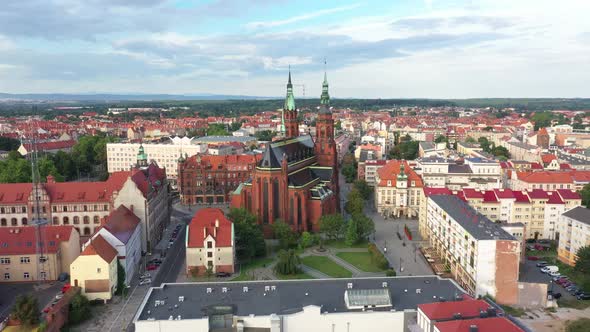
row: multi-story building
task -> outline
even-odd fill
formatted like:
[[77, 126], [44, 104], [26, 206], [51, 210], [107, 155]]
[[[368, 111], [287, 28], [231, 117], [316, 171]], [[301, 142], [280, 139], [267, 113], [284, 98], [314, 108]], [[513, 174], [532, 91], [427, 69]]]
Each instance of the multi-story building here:
[[[369, 186], [375, 186], [377, 183], [376, 179], [378, 170], [387, 164], [387, 160], [367, 160], [364, 164], [364, 170], [363, 174], [364, 178], [360, 178], [365, 180]], [[361, 166], [359, 162], [359, 164], [359, 173]]]
[[197, 154], [185, 160], [183, 157], [178, 160], [178, 187], [182, 204], [201, 204], [224, 203], [229, 202], [229, 196], [240, 184], [250, 179], [253, 171], [256, 167], [257, 163], [261, 160], [262, 154], [255, 155], [251, 154], [218, 156]]
[[445, 187], [455, 191], [465, 187], [484, 189], [488, 189], [501, 188], [501, 169], [500, 165], [497, 161], [480, 158], [467, 158], [463, 161], [452, 160], [436, 157], [417, 159], [416, 172], [421, 176], [424, 182], [425, 186], [434, 187]]
[[102, 236], [111, 246], [117, 250], [118, 254], [118, 259], [125, 271], [125, 280], [126, 284], [130, 284], [132, 278], [140, 262], [142, 253], [141, 246], [141, 221], [133, 212], [121, 204], [117, 209], [113, 210], [102, 222], [103, 227], [98, 230], [92, 237]]
[[408, 217], [416, 217], [419, 211], [420, 197], [423, 187], [423, 183], [420, 177], [409, 165], [407, 161], [393, 160], [389, 160], [386, 165], [378, 169], [375, 179], [375, 205], [377, 212], [385, 216], [398, 218], [403, 216]]
[[433, 332], [436, 323], [440, 322], [478, 318], [482, 316], [486, 317], [490, 316], [493, 317], [497, 314], [496, 309], [492, 307], [489, 303], [481, 299], [474, 299], [468, 296], [464, 296], [464, 298], [460, 297], [449, 299], [450, 301], [421, 304], [417, 306], [418, 311], [417, 318], [418, 325], [422, 332]]
[[[424, 199], [421, 207], [425, 208], [425, 198], [432, 192], [436, 193], [455, 194], [480, 213], [495, 222], [505, 225], [512, 225], [516, 223], [523, 223], [525, 231], [519, 236], [526, 239], [533, 238], [556, 239], [555, 226], [560, 215], [565, 211], [581, 204], [581, 198], [579, 194], [570, 190], [562, 189], [554, 191], [547, 191], [539, 189], [528, 191], [519, 191], [507, 189], [499, 189], [480, 191], [470, 188], [465, 188], [460, 191], [437, 192], [434, 188], [427, 188], [423, 191]], [[425, 214], [420, 214], [420, 229], [423, 229], [426, 218]]]
[[113, 198], [113, 206], [117, 206], [123, 205], [127, 207], [141, 220], [142, 244], [142, 250], [150, 252], [153, 245], [161, 239], [164, 229], [170, 220], [171, 207], [171, 203], [169, 195], [170, 190], [166, 174], [166, 169], [160, 167], [153, 161], [148, 163], [146, 153], [140, 148], [136, 165], [129, 173], [124, 183]]
[[579, 249], [590, 244], [590, 209], [580, 206], [567, 211], [561, 215], [557, 224], [556, 231], [558, 234], [559, 243], [558, 244], [558, 259], [569, 265], [574, 266], [577, 259], [577, 254]]
[[326, 77], [323, 83], [321, 103], [316, 122], [316, 140], [310, 135], [299, 136], [299, 126], [290, 73], [289, 74], [286, 98], [283, 109], [283, 119], [285, 131], [282, 138], [267, 144], [262, 159], [254, 170], [251, 180], [238, 187], [232, 196], [232, 206], [245, 208], [255, 214], [259, 223], [264, 224], [266, 232], [270, 231], [270, 226], [278, 219], [284, 220], [296, 231], [319, 230], [319, 220], [322, 215], [336, 213], [339, 209], [338, 161], [334, 136], [334, 121], [329, 105], [328, 83]]
[[71, 282], [73, 286], [81, 288], [81, 293], [86, 296], [89, 300], [101, 300], [105, 301], [110, 300], [117, 288], [117, 250], [110, 245], [100, 234], [89, 241], [82, 252], [70, 266], [71, 274]]
[[70, 264], [80, 255], [80, 235], [72, 226], [43, 226], [38, 239], [35, 227], [6, 227], [0, 228], [0, 264], [0, 282], [30, 282], [42, 280], [57, 280], [61, 273], [70, 273]]
[[209, 269], [215, 273], [219, 272], [234, 273], [234, 265], [235, 253], [234, 246], [235, 242], [233, 224], [230, 220], [226, 218], [222, 210], [215, 208], [205, 208], [196, 212], [190, 223], [187, 227], [186, 250], [186, 274], [203, 274]]
[[349, 146], [351, 142], [350, 136], [347, 134], [338, 134], [335, 139], [336, 147], [338, 158], [338, 162], [341, 163], [342, 161], [343, 156], [349, 151]]
[[525, 330], [517, 325], [515, 322], [505, 317], [494, 317], [490, 318], [459, 319], [450, 321], [438, 322], [434, 325], [434, 332], [494, 332], [498, 331], [507, 332], [524, 332]]
[[133, 320], [137, 332], [157, 331], [168, 332], [189, 330], [196, 331], [258, 331], [281, 332], [336, 331], [369, 331], [373, 332], [408, 331], [410, 326], [416, 326], [417, 305], [441, 299], [451, 299], [463, 295], [464, 291], [451, 280], [433, 276], [399, 278], [387, 277], [373, 278], [298, 280], [285, 281], [275, 280], [231, 283], [215, 282], [171, 284], [163, 284], [148, 291]]
[[156, 161], [157, 164], [166, 169], [167, 176], [174, 183], [177, 176], [177, 161], [180, 156], [185, 155], [191, 156], [200, 153], [202, 154], [207, 152], [207, 144], [197, 142], [195, 138], [191, 139], [187, 137], [175, 137], [156, 143], [150, 143], [146, 142], [140, 143], [107, 143], [107, 167], [110, 174], [119, 171], [127, 171], [135, 165], [137, 152], [141, 146], [150, 159]]
[[430, 195], [427, 199], [427, 211], [426, 230], [430, 245], [446, 266], [457, 282], [465, 288], [473, 296], [491, 295], [501, 304], [514, 304], [518, 302], [518, 289], [519, 267], [521, 252], [521, 243], [498, 224], [479, 213], [458, 197], [454, 195]]

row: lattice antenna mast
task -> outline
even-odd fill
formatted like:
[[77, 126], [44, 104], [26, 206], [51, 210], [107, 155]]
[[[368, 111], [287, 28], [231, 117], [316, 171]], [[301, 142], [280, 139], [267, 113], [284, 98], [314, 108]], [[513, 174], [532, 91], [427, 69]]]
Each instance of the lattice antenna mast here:
[[36, 255], [37, 253], [37, 274], [36, 278], [41, 282], [46, 281], [49, 274], [48, 268], [50, 265], [48, 261], [46, 248], [47, 244], [44, 234], [44, 228], [47, 223], [47, 221], [41, 213], [42, 206], [41, 205], [41, 194], [40, 189], [41, 183], [38, 165], [38, 148], [35, 134], [33, 134], [31, 148], [32, 146], [31, 156], [32, 178], [34, 210], [33, 217], [33, 227], [35, 227]]

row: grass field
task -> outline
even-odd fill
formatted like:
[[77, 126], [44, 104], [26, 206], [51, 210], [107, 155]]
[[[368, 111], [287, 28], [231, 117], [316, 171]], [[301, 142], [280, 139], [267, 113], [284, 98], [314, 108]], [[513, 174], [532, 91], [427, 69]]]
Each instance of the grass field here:
[[303, 272], [300, 273], [295, 275], [285, 275], [277, 274], [277, 278], [281, 280], [288, 280], [307, 279], [315, 279], [315, 278]]
[[371, 259], [371, 255], [367, 252], [340, 252], [335, 255], [353, 265], [359, 269], [366, 272], [380, 272], [385, 271], [374, 264]]
[[266, 257], [262, 258], [256, 259], [248, 263], [242, 265], [240, 269], [240, 275], [230, 280], [232, 281], [246, 281], [251, 280], [250, 276], [249, 275], [249, 271], [250, 271], [257, 268], [263, 267], [273, 262], [275, 258], [270, 257]]
[[306, 256], [301, 259], [301, 263], [309, 267], [319, 271], [329, 276], [339, 278], [347, 278], [352, 277], [352, 272], [339, 265], [329, 258], [322, 256]]
[[351, 248], [367, 248], [368, 244], [367, 242], [361, 242], [350, 246], [345, 243], [344, 240], [332, 240], [324, 242], [324, 246], [340, 249]]

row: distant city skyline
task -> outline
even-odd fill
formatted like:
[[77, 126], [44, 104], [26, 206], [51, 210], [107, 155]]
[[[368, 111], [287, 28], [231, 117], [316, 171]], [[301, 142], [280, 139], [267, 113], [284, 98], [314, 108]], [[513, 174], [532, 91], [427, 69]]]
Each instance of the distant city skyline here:
[[336, 98], [452, 98], [523, 97], [590, 97], [587, 84], [590, 80], [590, 21], [585, 17], [590, 10], [590, 1], [572, 0], [559, 3], [547, 0], [444, 0], [316, 1], [220, 0], [198, 1], [176, 0], [6, 0], [0, 14], [0, 93], [86, 93], [205, 94], [263, 96], [284, 96], [288, 65], [292, 67], [295, 98], [302, 98], [305, 84], [305, 97], [319, 97], [323, 77], [323, 59], [327, 58], [331, 95]]

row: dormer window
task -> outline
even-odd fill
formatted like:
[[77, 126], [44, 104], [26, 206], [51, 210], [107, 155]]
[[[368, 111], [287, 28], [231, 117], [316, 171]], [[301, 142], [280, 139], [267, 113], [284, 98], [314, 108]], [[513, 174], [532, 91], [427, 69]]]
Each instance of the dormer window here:
[[391, 180], [388, 180], [387, 182], [387, 186], [391, 186]]

